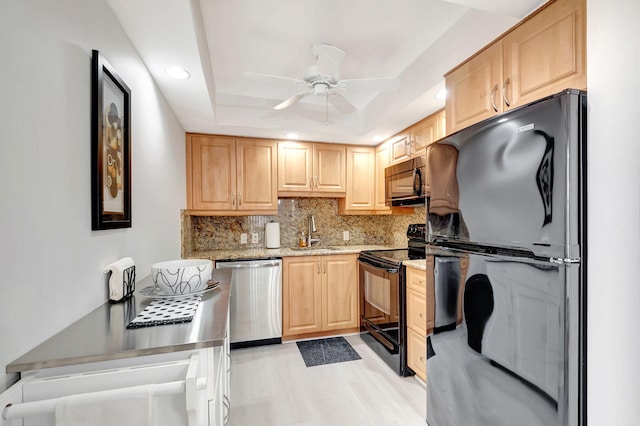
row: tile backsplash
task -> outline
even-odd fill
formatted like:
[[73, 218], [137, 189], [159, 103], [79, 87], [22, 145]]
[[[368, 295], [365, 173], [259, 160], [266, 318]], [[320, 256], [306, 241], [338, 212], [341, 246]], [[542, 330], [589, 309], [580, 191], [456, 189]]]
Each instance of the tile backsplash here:
[[[404, 215], [382, 215], [344, 216], [338, 215], [338, 199], [320, 198], [279, 199], [277, 216], [191, 216], [182, 211], [182, 254], [202, 251], [265, 247], [264, 234], [265, 224], [273, 220], [280, 223], [281, 247], [290, 247], [297, 246], [302, 231], [307, 235], [309, 224], [309, 217], [314, 214], [317, 232], [313, 233], [313, 238], [319, 238], [318, 246], [381, 244], [397, 246], [406, 246], [406, 228], [411, 223], [425, 223], [425, 207], [415, 208], [414, 214]], [[248, 244], [240, 244], [240, 236], [243, 232], [248, 234]], [[250, 244], [252, 232], [259, 235], [259, 243]], [[349, 231], [349, 241], [343, 241], [343, 231]]]

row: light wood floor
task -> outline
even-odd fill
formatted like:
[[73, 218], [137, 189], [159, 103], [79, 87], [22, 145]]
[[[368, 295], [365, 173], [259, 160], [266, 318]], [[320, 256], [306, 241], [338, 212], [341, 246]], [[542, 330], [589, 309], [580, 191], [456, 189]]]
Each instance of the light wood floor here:
[[297, 426], [347, 425], [351, 426], [394, 425], [405, 426], [426, 425], [426, 399], [424, 385], [413, 377], [402, 378], [397, 375], [356, 335], [344, 336], [363, 359], [359, 360], [311, 367], [306, 367], [295, 343], [232, 350], [230, 426], [260, 425]]

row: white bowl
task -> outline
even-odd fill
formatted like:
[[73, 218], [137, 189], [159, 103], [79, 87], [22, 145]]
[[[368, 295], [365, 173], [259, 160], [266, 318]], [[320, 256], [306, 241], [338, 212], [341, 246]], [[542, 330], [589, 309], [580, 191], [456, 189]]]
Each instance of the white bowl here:
[[185, 259], [181, 260], [175, 260], [156, 263], [151, 266], [152, 275], [152, 279], [162, 294], [169, 295], [183, 295], [195, 293], [205, 290], [208, 282], [211, 278], [213, 267], [213, 261], [205, 259]]

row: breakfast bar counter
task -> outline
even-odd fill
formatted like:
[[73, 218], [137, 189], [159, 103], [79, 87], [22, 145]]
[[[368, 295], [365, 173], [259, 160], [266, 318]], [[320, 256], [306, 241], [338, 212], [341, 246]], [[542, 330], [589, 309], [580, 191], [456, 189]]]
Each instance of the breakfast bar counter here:
[[220, 346], [224, 344], [228, 318], [231, 270], [213, 270], [212, 280], [221, 282], [219, 287], [205, 292], [191, 321], [187, 322], [130, 329], [125, 328], [153, 299], [140, 294], [141, 290], [154, 284], [149, 276], [136, 283], [136, 291], [132, 297], [120, 303], [106, 303], [96, 309], [6, 366], [7, 374], [49, 368], [154, 355]]

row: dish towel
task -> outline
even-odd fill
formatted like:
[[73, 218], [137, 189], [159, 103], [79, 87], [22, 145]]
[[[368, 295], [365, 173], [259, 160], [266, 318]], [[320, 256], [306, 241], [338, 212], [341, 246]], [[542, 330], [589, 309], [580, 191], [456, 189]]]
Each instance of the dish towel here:
[[118, 396], [118, 390], [113, 390], [90, 393], [79, 394], [62, 397], [58, 400], [55, 409], [55, 426], [156, 426], [156, 421], [153, 394], [154, 385], [144, 385], [132, 388], [132, 393], [127, 392], [127, 396]]
[[125, 297], [123, 284], [124, 278], [124, 271], [130, 267], [135, 266], [132, 257], [125, 257], [104, 267], [104, 272], [106, 273], [110, 271], [111, 275], [109, 279], [109, 299], [112, 301], [120, 301]]

